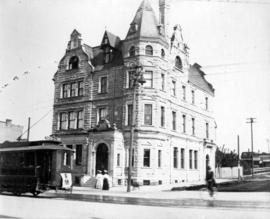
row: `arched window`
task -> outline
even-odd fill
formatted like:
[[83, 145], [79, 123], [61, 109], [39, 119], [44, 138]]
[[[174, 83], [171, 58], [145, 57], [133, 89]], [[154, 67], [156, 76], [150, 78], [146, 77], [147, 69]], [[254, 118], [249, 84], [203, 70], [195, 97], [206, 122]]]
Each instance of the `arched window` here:
[[148, 45], [145, 47], [145, 54], [148, 55], [153, 55], [153, 50], [152, 46]]
[[130, 57], [135, 56], [135, 48], [136, 47], [132, 46], [131, 47], [129, 50], [129, 55]]
[[182, 67], [182, 62], [180, 57], [178, 55], [175, 59], [175, 67], [181, 69], [182, 69], [183, 65]]
[[164, 58], [165, 57], [165, 53], [164, 49], [161, 49], [161, 57]]
[[79, 60], [77, 56], [74, 56], [70, 58], [69, 63], [69, 69], [68, 67], [69, 70], [74, 69], [78, 69], [79, 65]]

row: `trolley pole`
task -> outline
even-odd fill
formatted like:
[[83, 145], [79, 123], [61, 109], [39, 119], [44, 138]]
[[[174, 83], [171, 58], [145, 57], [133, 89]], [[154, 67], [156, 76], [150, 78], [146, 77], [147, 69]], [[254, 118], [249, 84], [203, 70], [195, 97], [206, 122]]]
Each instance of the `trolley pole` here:
[[28, 117], [28, 123], [27, 136], [27, 141], [29, 141], [30, 135], [30, 127], [31, 119], [32, 118]]
[[253, 156], [253, 123], [255, 123], [255, 118], [249, 117], [251, 118], [247, 118], [247, 123], [250, 123], [251, 125], [251, 168], [252, 178], [254, 174]]

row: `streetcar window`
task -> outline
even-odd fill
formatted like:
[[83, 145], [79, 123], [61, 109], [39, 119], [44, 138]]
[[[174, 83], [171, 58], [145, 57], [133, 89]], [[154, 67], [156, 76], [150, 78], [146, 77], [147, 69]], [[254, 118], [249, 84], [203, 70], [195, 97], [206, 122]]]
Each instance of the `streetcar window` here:
[[26, 153], [25, 154], [25, 166], [28, 167], [26, 166], [30, 167], [28, 166], [34, 166], [35, 165], [35, 161], [34, 152], [28, 152]]

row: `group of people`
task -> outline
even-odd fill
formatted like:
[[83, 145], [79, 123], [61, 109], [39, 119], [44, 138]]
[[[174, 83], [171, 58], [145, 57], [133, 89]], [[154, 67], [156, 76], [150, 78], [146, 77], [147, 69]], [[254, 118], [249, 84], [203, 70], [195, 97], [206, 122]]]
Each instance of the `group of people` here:
[[109, 190], [109, 189], [111, 186], [111, 178], [108, 174], [108, 171], [107, 170], [103, 170], [103, 174], [101, 170], [97, 170], [96, 181], [96, 185], [95, 187], [96, 189]]

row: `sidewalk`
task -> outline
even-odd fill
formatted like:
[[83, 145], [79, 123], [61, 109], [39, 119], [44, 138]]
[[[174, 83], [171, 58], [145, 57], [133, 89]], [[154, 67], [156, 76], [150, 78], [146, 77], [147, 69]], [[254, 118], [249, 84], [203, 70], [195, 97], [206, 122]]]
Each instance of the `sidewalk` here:
[[[205, 191], [170, 191], [174, 187], [185, 187], [197, 185], [203, 185], [205, 182], [185, 182], [187, 183], [170, 184], [166, 185], [148, 186], [142, 186], [138, 189], [131, 188], [131, 192], [127, 192], [127, 187], [122, 186], [112, 187], [109, 191], [94, 189], [96, 188], [82, 187], [73, 187], [73, 194], [92, 195], [108, 196], [127, 197], [141, 198], [152, 199], [173, 199], [177, 200], [186, 199], [209, 199], [209, 194]], [[251, 192], [253, 193], [247, 192], [217, 192], [214, 198], [215, 200], [232, 201], [265, 201], [270, 202], [270, 194], [266, 192]], [[224, 182], [235, 181], [231, 179], [217, 179], [217, 183], [222, 183]]]

